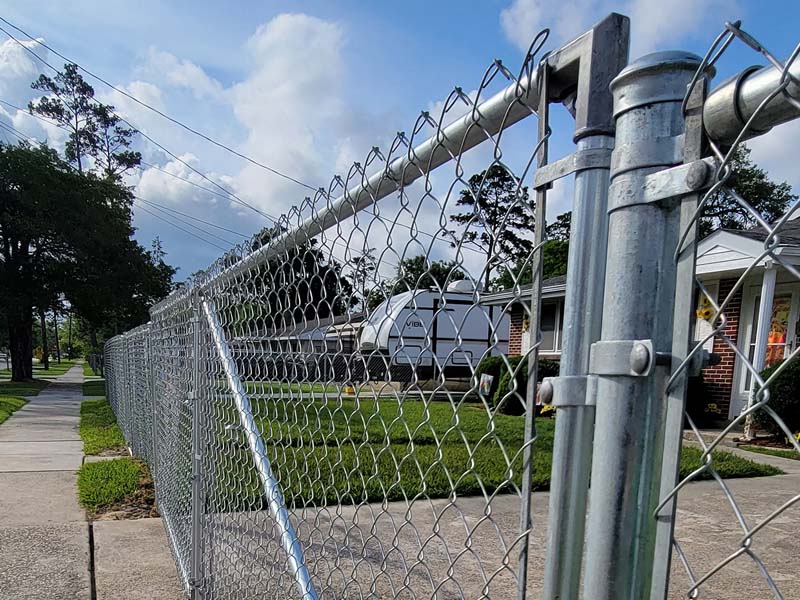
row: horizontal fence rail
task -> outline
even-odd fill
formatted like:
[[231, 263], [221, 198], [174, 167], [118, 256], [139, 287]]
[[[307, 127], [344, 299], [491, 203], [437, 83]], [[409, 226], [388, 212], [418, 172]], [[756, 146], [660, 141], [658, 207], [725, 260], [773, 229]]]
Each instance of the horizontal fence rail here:
[[[385, 153], [375, 148], [347, 173], [199, 273], [151, 309], [151, 322], [107, 341], [102, 359], [109, 400], [134, 455], [147, 462], [180, 580], [191, 598], [591, 598], [655, 599], [718, 596], [733, 576], [727, 566], [749, 560], [748, 589], [790, 598], [753, 542], [773, 535], [800, 497], [776, 493], [751, 518], [718, 468], [731, 456], [717, 452], [739, 424], [745, 436], [775, 432], [796, 450], [795, 423], [773, 404], [798, 351], [766, 339], [787, 296], [768, 284], [800, 282], [800, 273], [782, 236], [791, 238], [796, 197], [767, 214], [736, 185], [743, 142], [797, 116], [799, 104], [795, 55], [779, 62], [737, 24], [728, 24], [705, 58], [677, 52], [651, 54], [628, 65], [628, 18], [612, 14], [570, 43], [543, 55], [548, 32], [537, 35], [517, 73], [495, 60], [472, 95], [456, 87], [437, 114], [422, 113], [408, 135], [399, 133]], [[735, 208], [742, 236], [760, 245], [750, 264], [714, 283], [696, 266], [721, 205]], [[698, 402], [713, 406], [694, 382], [734, 360], [749, 399], [727, 428], [709, 437], [696, 422]], [[698, 479], [710, 479], [732, 515], [713, 552], [696, 553], [683, 494]], [[731, 43], [746, 43], [770, 62], [711, 89], [715, 62]], [[574, 118], [575, 153], [551, 161], [550, 105], [566, 104]], [[573, 176], [573, 202], [568, 234], [548, 227], [548, 189], [565, 176]], [[751, 339], [731, 328], [745, 317], [737, 309], [755, 280], [764, 281], [759, 303], [748, 308], [763, 327]], [[545, 256], [568, 243], [567, 274], [550, 278]], [[535, 115], [523, 152], [507, 130]], [[688, 473], [681, 458], [686, 446], [700, 448]], [[549, 500], [532, 493], [548, 488]]]

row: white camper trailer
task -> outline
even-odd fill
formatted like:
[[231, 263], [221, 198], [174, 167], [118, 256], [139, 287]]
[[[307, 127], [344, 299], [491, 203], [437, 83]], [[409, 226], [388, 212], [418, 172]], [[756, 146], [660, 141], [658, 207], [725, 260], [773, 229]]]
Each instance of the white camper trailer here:
[[422, 379], [443, 371], [446, 375], [467, 376], [483, 357], [492, 354], [508, 354], [509, 317], [500, 307], [478, 305], [473, 284], [467, 280], [451, 282], [444, 293], [434, 289], [411, 290], [391, 297], [375, 308], [363, 323], [359, 340], [359, 348], [366, 358], [371, 377], [383, 377], [388, 369], [393, 379], [404, 380], [414, 372]]

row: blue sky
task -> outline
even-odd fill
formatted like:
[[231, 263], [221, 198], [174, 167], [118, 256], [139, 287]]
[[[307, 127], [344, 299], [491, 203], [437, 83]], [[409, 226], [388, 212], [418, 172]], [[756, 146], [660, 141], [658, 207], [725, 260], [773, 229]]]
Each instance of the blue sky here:
[[[344, 172], [353, 160], [361, 160], [374, 144], [385, 149], [397, 131], [409, 132], [420, 110], [434, 108], [457, 84], [467, 92], [476, 89], [486, 67], [497, 57], [516, 72], [530, 38], [543, 26], [553, 28], [547, 49], [554, 49], [612, 10], [632, 17], [632, 58], [655, 49], [680, 49], [702, 54], [727, 20], [743, 19], [743, 26], [782, 59], [796, 46], [800, 3], [705, 0], [629, 0], [625, 2], [514, 0], [474, 2], [396, 2], [314, 1], [270, 2], [48, 1], [36, 3], [3, 0], [0, 4], [1, 15], [67, 56], [168, 113], [243, 152], [315, 186], [326, 185], [334, 174]], [[112, 104], [142, 130], [214, 180], [270, 214], [280, 214], [303, 199], [308, 191], [227, 154], [94, 82], [98, 97]], [[148, 167], [129, 180], [141, 196], [249, 235], [268, 223], [258, 215]], [[146, 245], [159, 235], [172, 263], [180, 267], [179, 279], [210, 263], [221, 252], [138, 209], [134, 212], [138, 239]], [[0, 99], [22, 106], [36, 96], [28, 85], [40, 69], [13, 41], [0, 39]], [[796, 124], [753, 144], [755, 156], [778, 178], [785, 179], [800, 189], [800, 178], [785, 145], [800, 133]], [[33, 137], [63, 144], [61, 132], [4, 106], [0, 118]], [[522, 165], [534, 144], [535, 120], [527, 119], [505, 141], [510, 162]], [[719, 64], [720, 77], [764, 60], [751, 50], [736, 43]], [[209, 185], [155, 147], [141, 143], [145, 161], [203, 185]], [[570, 120], [556, 110], [553, 157], [570, 153]], [[550, 216], [569, 209], [569, 181], [554, 191]], [[467, 165], [479, 170], [485, 157], [478, 153]], [[57, 66], [58, 57], [47, 56]]]

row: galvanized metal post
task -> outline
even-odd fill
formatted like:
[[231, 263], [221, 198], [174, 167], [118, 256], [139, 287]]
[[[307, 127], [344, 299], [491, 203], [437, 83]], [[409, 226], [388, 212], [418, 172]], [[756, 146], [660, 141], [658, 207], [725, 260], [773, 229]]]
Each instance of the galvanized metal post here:
[[201, 445], [202, 435], [200, 373], [201, 368], [200, 357], [200, 332], [201, 328], [200, 307], [201, 298], [199, 294], [194, 294], [192, 301], [192, 316], [190, 320], [192, 331], [192, 377], [188, 398], [191, 409], [191, 447], [192, 469], [191, 502], [191, 570], [190, 587], [193, 600], [199, 600], [203, 598], [203, 561], [202, 546], [204, 502], [203, 497], [202, 466], [202, 450]]
[[[534, 241], [535, 250], [532, 265], [531, 297], [529, 318], [531, 339], [534, 345], [528, 356], [528, 376], [526, 393], [525, 431], [523, 456], [520, 517], [520, 530], [526, 537], [520, 548], [519, 559], [519, 571], [517, 595], [518, 600], [525, 600], [528, 577], [528, 558], [530, 539], [529, 533], [532, 527], [531, 502], [534, 444], [536, 433], [535, 419], [538, 365], [538, 344], [541, 316], [541, 299], [543, 260], [542, 245], [545, 239], [547, 190], [551, 185], [545, 185], [536, 189], [534, 213], [535, 224]], [[537, 168], [544, 166], [548, 159], [549, 117], [549, 69], [545, 63], [540, 69], [538, 78], [539, 98], [537, 133], [538, 141]]]
[[[683, 196], [680, 205], [680, 232], [689, 230], [676, 259], [676, 284], [671, 362], [673, 377], [667, 393], [665, 410], [663, 456], [659, 497], [661, 502], [668, 498], [677, 482], [679, 473], [687, 382], [689, 369], [679, 369], [689, 354], [694, 321], [696, 244], [698, 224], [695, 216], [699, 201], [699, 192]], [[672, 561], [672, 548], [676, 503], [673, 497], [654, 514], [657, 521], [650, 600], [667, 600], [669, 580]], [[707, 82], [714, 73], [710, 71], [697, 81], [690, 93], [686, 107], [684, 143], [684, 164], [689, 164], [702, 158], [704, 141], [702, 117], [702, 108], [706, 96]]]
[[[588, 370], [590, 345], [600, 338], [607, 234], [607, 205], [609, 166], [578, 171], [575, 178], [564, 314], [564, 338], [559, 371], [559, 383], [563, 383], [561, 397], [556, 402], [555, 436], [553, 450], [544, 592], [544, 598], [572, 599], [578, 597], [580, 578], [595, 414], [593, 406], [586, 403], [586, 377]], [[586, 137], [578, 142], [577, 151], [613, 148], [613, 138], [604, 135]]]
[[684, 120], [681, 107], [689, 83], [701, 62], [697, 56], [679, 52], [664, 52], [645, 56], [625, 68], [612, 82], [616, 136], [609, 193], [609, 230], [601, 341], [591, 346], [589, 374], [596, 376], [596, 387], [587, 393], [587, 402], [597, 404], [587, 534], [584, 594], [594, 600], [639, 600], [650, 595], [656, 528], [654, 510], [657, 505], [661, 471], [665, 388], [670, 366], [658, 360], [659, 352], [667, 356], [671, 353], [676, 269], [674, 253], [680, 234], [680, 203], [675, 199], [652, 201], [646, 195], [645, 179], [649, 175], [683, 162]]

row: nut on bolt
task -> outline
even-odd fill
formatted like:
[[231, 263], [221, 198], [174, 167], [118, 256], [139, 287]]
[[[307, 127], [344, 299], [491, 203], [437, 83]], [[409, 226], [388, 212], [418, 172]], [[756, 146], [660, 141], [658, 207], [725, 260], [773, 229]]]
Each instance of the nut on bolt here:
[[633, 372], [637, 374], [642, 374], [646, 372], [650, 364], [651, 357], [648, 347], [644, 344], [638, 342], [633, 345], [630, 356], [630, 365]]

